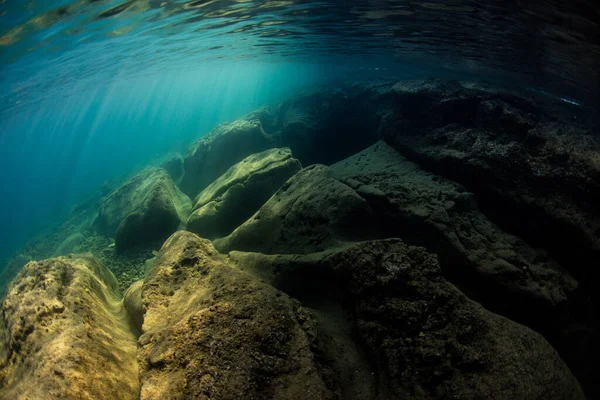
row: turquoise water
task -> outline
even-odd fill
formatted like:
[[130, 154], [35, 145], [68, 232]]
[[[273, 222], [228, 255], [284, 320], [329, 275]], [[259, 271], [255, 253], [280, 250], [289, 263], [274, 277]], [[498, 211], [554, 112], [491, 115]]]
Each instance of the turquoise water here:
[[107, 181], [114, 184], [145, 165], [158, 160], [170, 151], [185, 153], [188, 145], [221, 122], [234, 120], [263, 105], [275, 103], [306, 85], [315, 84], [325, 79], [323, 73], [325, 67], [246, 63], [246, 64], [199, 67], [193, 72], [187, 71], [109, 80], [102, 85], [71, 93], [56, 93], [5, 113], [1, 123], [0, 174], [3, 190], [2, 207], [12, 211], [1, 215], [3, 254], [6, 256], [25, 240], [45, 226], [63, 216], [75, 202], [96, 191]]
[[506, 86], [535, 87], [593, 108], [596, 100], [598, 47], [594, 42], [599, 14], [590, 3], [578, 2], [577, 7], [562, 6], [557, 2], [529, 4], [526, 9], [512, 8], [500, 2], [450, 2], [358, 1], [347, 2], [273, 1], [166, 1], [140, 0], [118, 1], [4, 1], [0, 5], [0, 185], [2, 193], [0, 260], [10, 254], [41, 228], [61, 218], [75, 202], [99, 189], [104, 182], [115, 182], [170, 151], [185, 151], [187, 145], [222, 121], [231, 121], [263, 105], [276, 103], [302, 89], [342, 80], [390, 76], [407, 77], [477, 78], [504, 82]]

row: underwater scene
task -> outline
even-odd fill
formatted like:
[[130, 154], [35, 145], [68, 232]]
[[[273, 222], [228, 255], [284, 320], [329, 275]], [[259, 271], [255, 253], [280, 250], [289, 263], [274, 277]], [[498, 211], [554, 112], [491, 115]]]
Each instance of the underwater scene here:
[[600, 5], [593, 1], [361, 0], [0, 0], [0, 400], [95, 399], [313, 400], [474, 399], [573, 400], [600, 398], [600, 233]]

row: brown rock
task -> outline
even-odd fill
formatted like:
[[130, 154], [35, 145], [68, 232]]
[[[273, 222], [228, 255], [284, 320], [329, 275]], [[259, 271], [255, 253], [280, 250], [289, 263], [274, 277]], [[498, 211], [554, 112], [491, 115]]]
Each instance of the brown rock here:
[[139, 358], [142, 399], [188, 399], [192, 398], [249, 399], [275, 398], [280, 399], [330, 399], [332, 394], [323, 381], [311, 350], [314, 338], [312, 317], [299, 303], [253, 277], [223, 263], [219, 255], [208, 241], [188, 232], [180, 231], [172, 235], [163, 246], [143, 286], [142, 300], [145, 311]]
[[3, 323], [0, 327], [4, 337], [0, 352], [5, 351], [5, 357], [0, 357], [0, 399], [51, 399], [104, 398], [135, 399], [139, 397], [139, 387], [136, 361], [136, 338], [128, 324], [128, 317], [120, 301], [116, 278], [96, 258], [89, 254], [69, 257], [61, 257], [27, 264], [10, 285], [7, 296], [2, 305]]

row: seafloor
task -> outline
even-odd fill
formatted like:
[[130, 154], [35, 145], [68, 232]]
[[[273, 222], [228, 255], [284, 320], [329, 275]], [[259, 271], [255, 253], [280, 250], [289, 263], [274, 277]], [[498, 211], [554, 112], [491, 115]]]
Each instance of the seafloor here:
[[75, 207], [65, 222], [30, 242], [2, 271], [3, 298], [0, 326], [0, 399], [579, 399], [600, 397], [596, 361], [600, 358], [598, 324], [600, 233], [600, 143], [577, 107], [469, 83], [430, 81], [360, 82], [298, 95], [278, 105], [257, 110], [200, 138], [184, 156], [176, 154]]

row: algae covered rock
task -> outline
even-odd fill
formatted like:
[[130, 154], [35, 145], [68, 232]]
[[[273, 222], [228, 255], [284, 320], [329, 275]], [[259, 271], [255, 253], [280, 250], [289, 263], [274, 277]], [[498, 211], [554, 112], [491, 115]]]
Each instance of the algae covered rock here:
[[125, 249], [138, 244], [168, 237], [173, 232], [187, 219], [191, 206], [191, 200], [177, 188], [165, 170], [160, 168], [148, 168], [133, 177], [110, 194], [103, 200], [95, 226], [99, 231], [108, 236], [115, 236], [115, 243], [118, 249]]
[[[490, 312], [468, 298], [443, 278], [436, 256], [419, 247], [407, 245], [397, 238], [357, 243], [343, 249], [304, 255], [269, 255], [254, 253], [233, 252], [229, 254], [229, 262], [318, 307], [318, 336], [332, 319], [338, 324], [350, 323], [346, 330], [357, 332], [360, 339], [339, 344], [333, 339], [320, 357], [333, 364], [333, 371], [345, 371], [347, 360], [342, 356], [364, 346], [369, 358], [364, 365], [353, 365], [348, 374], [338, 373], [337, 378], [342, 388], [342, 398], [415, 399], [442, 399], [453, 398], [476, 399], [543, 399], [547, 398], [584, 399], [580, 386], [558, 354], [542, 336], [526, 327]], [[355, 377], [352, 372], [361, 368], [369, 370], [372, 382], [362, 382], [362, 386], [374, 385], [374, 396], [357, 397], [358, 386], [352, 383]], [[332, 301], [344, 307], [347, 312], [346, 318], [336, 318]]]
[[5, 399], [113, 398], [134, 399], [139, 397], [139, 386], [136, 361], [136, 338], [127, 323], [128, 317], [120, 301], [116, 278], [94, 256], [87, 254], [28, 263], [11, 284], [2, 306], [3, 323], [1, 327], [5, 341], [3, 346], [9, 353], [0, 366], [0, 398]]
[[301, 169], [299, 161], [293, 158], [291, 152], [288, 148], [275, 148], [249, 156], [233, 166], [224, 174], [206, 188], [198, 195], [194, 209], [187, 223], [187, 229], [209, 239], [226, 236], [258, 210], [285, 181]]
[[65, 256], [72, 253], [77, 253], [78, 248], [85, 238], [80, 232], [76, 232], [65, 239], [57, 248], [53, 256]]
[[143, 323], [143, 309], [141, 300], [142, 292], [143, 280], [138, 280], [131, 285], [126, 291], [123, 298], [123, 305], [134, 324], [137, 329], [141, 331]]
[[310, 253], [339, 245], [353, 235], [361, 235], [364, 228], [361, 224], [367, 211], [367, 202], [348, 186], [335, 179], [332, 171], [324, 165], [313, 165], [302, 170], [291, 178], [261, 207], [259, 211], [225, 238], [214, 240], [215, 246], [221, 251], [239, 250], [269, 253]]
[[183, 192], [193, 198], [232, 166], [251, 154], [257, 153], [275, 147], [272, 137], [263, 128], [262, 120], [264, 112], [257, 111], [231, 123], [224, 123], [220, 125], [207, 135], [198, 140], [189, 151], [184, 161], [185, 173], [180, 185]]
[[299, 303], [255, 278], [225, 264], [210, 242], [189, 232], [179, 231], [172, 235], [165, 243], [143, 285], [142, 300], [145, 311], [142, 335], [139, 340], [140, 345], [139, 358], [142, 399], [238, 398], [257, 399], [298, 399], [303, 398], [320, 399], [331, 398], [331, 393], [321, 378], [311, 350], [313, 337], [311, 316]]

